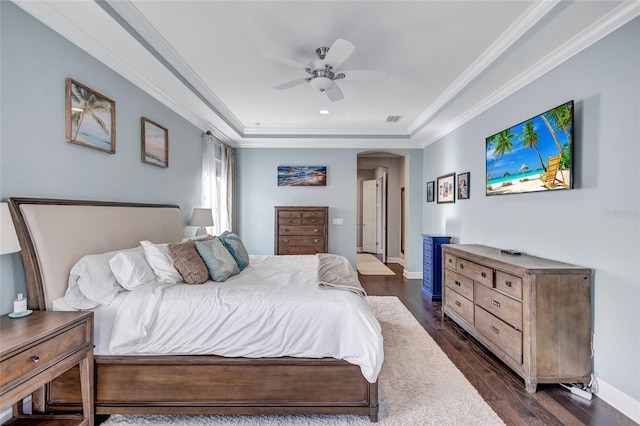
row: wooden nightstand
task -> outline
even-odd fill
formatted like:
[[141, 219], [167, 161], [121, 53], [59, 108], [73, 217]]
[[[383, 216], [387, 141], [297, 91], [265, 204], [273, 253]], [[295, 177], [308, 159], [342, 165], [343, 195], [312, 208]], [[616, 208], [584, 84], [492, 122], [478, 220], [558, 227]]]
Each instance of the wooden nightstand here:
[[[0, 410], [13, 406], [14, 417], [9, 424], [30, 424], [93, 425], [94, 417], [93, 312], [70, 312], [34, 311], [31, 316], [11, 320], [7, 315], [0, 317]], [[77, 365], [80, 367], [81, 387], [83, 406], [83, 415], [63, 415], [47, 416], [37, 413], [43, 411], [43, 387], [52, 380]], [[33, 392], [33, 415], [23, 415], [21, 407], [22, 399]]]

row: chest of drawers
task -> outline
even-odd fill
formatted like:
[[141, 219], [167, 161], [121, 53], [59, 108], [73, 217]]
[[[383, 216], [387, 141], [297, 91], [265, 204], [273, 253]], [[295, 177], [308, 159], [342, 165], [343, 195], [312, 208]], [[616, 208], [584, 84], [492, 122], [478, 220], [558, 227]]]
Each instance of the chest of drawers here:
[[446, 244], [450, 243], [451, 236], [437, 235], [432, 235], [422, 234], [423, 240], [423, 287], [421, 291], [422, 296], [433, 301], [440, 301], [442, 294], [442, 244]]
[[443, 246], [443, 316], [448, 316], [486, 347], [524, 379], [527, 392], [536, 392], [537, 383], [586, 383], [590, 380], [591, 366], [591, 269], [526, 255], [516, 256], [502, 253], [499, 249], [478, 245], [449, 244]]
[[277, 255], [304, 255], [328, 252], [328, 207], [292, 206], [275, 206], [275, 244], [274, 253]]
[[[17, 424], [41, 424], [92, 425], [94, 420], [93, 357], [93, 312], [66, 312], [34, 311], [31, 316], [12, 320], [7, 316], [0, 317], [0, 408], [4, 409], [14, 404], [19, 404], [14, 411]], [[32, 402], [34, 413], [43, 411], [43, 387], [57, 377], [79, 364], [80, 369], [83, 416], [68, 415], [48, 416], [41, 415], [25, 416], [21, 414], [20, 404], [22, 399], [29, 394], [35, 392]]]

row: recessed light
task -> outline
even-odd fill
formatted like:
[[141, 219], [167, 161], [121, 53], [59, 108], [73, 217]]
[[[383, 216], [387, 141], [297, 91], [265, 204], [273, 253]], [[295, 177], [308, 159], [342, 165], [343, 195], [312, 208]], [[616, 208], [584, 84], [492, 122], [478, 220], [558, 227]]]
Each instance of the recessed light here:
[[330, 111], [326, 109], [323, 109], [319, 110], [319, 113], [323, 115], [327, 115], [331, 112]]

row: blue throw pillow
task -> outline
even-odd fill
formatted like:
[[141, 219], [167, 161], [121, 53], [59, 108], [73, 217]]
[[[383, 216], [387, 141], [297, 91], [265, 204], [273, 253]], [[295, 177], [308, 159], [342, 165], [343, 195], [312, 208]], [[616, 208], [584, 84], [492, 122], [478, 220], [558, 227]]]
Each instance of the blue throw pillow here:
[[195, 241], [196, 248], [208, 269], [211, 279], [218, 282], [226, 281], [229, 277], [240, 272], [238, 265], [233, 257], [219, 239], [215, 239], [203, 241]]
[[239, 237], [234, 233], [225, 233], [219, 237], [222, 242], [235, 260], [241, 272], [249, 265], [249, 255], [244, 245]]

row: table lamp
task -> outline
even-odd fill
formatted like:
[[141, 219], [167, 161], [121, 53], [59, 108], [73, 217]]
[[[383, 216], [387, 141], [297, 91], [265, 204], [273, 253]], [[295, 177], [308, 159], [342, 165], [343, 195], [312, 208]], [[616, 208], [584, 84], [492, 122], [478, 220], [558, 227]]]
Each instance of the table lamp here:
[[191, 219], [189, 223], [190, 226], [197, 226], [199, 227], [196, 232], [195, 236], [206, 235], [207, 233], [206, 227], [214, 225], [212, 213], [212, 209], [208, 208], [194, 208]]

